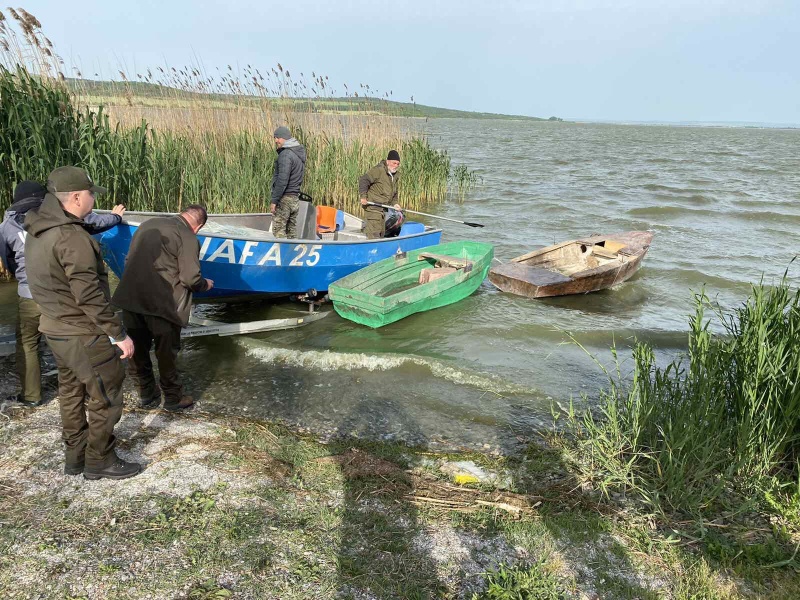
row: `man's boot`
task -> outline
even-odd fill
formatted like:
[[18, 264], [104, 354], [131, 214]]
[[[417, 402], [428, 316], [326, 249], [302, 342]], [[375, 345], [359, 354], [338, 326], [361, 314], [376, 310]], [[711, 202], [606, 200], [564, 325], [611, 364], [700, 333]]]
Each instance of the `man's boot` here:
[[79, 463], [66, 463], [64, 469], [64, 475], [78, 475], [84, 472], [85, 466], [84, 461]]
[[183, 396], [178, 403], [172, 403], [165, 399], [164, 409], [171, 412], [177, 412], [185, 410], [191, 408], [194, 404], [194, 399], [190, 396]]
[[24, 407], [32, 408], [41, 406], [44, 404], [44, 400], [40, 399], [37, 401], [30, 401], [26, 400], [23, 394], [19, 393], [8, 396], [8, 401], [18, 403]]
[[117, 460], [109, 466], [104, 468], [85, 468], [83, 474], [85, 479], [90, 480], [96, 480], [104, 478], [111, 479], [124, 479], [135, 476], [140, 473], [142, 469], [142, 465], [138, 463], [134, 463], [126, 461], [118, 457]]
[[146, 410], [151, 410], [155, 409], [159, 407], [161, 403], [161, 391], [160, 387], [156, 386], [152, 396], [147, 397], [140, 394], [139, 404], [138, 408]]

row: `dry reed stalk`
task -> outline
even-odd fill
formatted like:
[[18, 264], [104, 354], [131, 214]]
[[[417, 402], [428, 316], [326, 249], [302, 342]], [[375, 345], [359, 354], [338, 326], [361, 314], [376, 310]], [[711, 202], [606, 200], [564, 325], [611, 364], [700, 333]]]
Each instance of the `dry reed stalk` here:
[[[163, 67], [132, 75], [120, 69], [118, 81], [102, 82], [88, 80], [75, 68], [76, 80], [68, 80], [71, 103], [49, 91], [64, 88], [63, 61], [53, 52], [51, 43], [41, 33], [41, 24], [27, 12], [10, 10], [22, 34], [6, 26], [5, 16], [0, 21], [0, 72], [22, 118], [32, 120], [1, 133], [8, 152], [4, 187], [23, 178], [43, 179], [51, 168], [67, 162], [88, 168], [96, 178], [108, 182], [111, 192], [105, 202], [124, 201], [132, 210], [173, 210], [187, 202], [200, 202], [217, 212], [258, 212], [266, 209], [275, 154], [271, 133], [277, 125], [288, 125], [308, 151], [305, 191], [319, 202], [360, 214], [357, 192], [357, 178], [395, 147], [404, 157], [405, 182], [401, 187], [400, 202], [412, 209], [445, 199], [451, 164], [447, 154], [432, 149], [416, 129], [416, 121], [385, 115], [391, 92], [382, 93], [362, 83], [355, 92], [346, 88], [343, 96], [331, 87], [328, 77], [315, 74], [295, 78], [281, 65], [264, 73], [248, 65], [239, 72], [229, 67], [209, 76], [201, 67]], [[23, 109], [25, 88], [33, 91], [38, 101]], [[38, 138], [32, 148], [25, 135], [33, 130]], [[10, 196], [10, 190], [2, 189], [0, 207]], [[61, 131], [52, 131], [52, 122], [63, 126]]]

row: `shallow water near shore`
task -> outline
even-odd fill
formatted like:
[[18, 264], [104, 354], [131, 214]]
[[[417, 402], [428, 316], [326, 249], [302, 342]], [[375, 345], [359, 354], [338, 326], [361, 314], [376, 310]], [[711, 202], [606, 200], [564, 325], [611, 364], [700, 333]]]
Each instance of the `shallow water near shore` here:
[[[653, 244], [637, 276], [616, 288], [590, 295], [533, 301], [498, 292], [486, 281], [471, 298], [373, 331], [332, 315], [305, 328], [238, 338], [200, 338], [185, 340], [182, 366], [188, 388], [209, 410], [281, 420], [324, 438], [348, 434], [448, 448], [463, 447], [511, 452], [550, 423], [551, 401], [566, 403], [584, 393], [593, 399], [606, 379], [590, 356], [570, 340], [570, 334], [604, 364], [610, 361], [609, 347], [615, 342], [624, 358], [633, 339], [651, 342], [664, 362], [685, 349], [687, 315], [692, 309], [692, 292], [703, 288], [720, 306], [732, 308], [746, 299], [751, 282], [778, 280], [796, 253], [800, 225], [800, 130], [680, 127], [432, 119], [423, 126], [433, 145], [479, 174], [483, 182], [460, 204], [454, 202], [425, 211], [487, 225], [481, 229], [446, 223], [442, 241], [471, 239], [495, 244], [495, 256], [503, 262], [537, 247], [592, 234], [639, 229], [655, 230]], [[205, 317], [227, 321], [278, 318], [305, 306], [284, 302], [270, 304], [208, 305], [198, 308]], [[0, 289], [0, 333], [13, 333], [16, 285], [1, 284]], [[796, 281], [797, 266], [789, 270]]]

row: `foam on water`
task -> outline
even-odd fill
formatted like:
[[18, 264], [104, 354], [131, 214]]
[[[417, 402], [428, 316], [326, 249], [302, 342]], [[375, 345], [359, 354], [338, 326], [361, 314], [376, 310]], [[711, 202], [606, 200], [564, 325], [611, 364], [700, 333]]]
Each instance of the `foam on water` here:
[[313, 368], [322, 371], [345, 371], [364, 370], [372, 372], [389, 370], [411, 365], [428, 369], [433, 376], [460, 385], [466, 385], [497, 394], [524, 394], [541, 395], [538, 391], [504, 381], [496, 376], [462, 370], [432, 359], [415, 356], [399, 356], [312, 350], [300, 350], [271, 346], [262, 340], [242, 337], [236, 340], [246, 351], [248, 355], [268, 364], [281, 363], [294, 367]]

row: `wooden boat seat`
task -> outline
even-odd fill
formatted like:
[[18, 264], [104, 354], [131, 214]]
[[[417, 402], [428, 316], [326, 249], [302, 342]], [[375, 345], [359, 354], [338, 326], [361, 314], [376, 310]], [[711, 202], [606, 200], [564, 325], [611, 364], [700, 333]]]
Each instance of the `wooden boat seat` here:
[[439, 268], [426, 268], [421, 270], [419, 275], [418, 282], [420, 284], [425, 284], [436, 280], [451, 274], [456, 273], [458, 269], [451, 267], [443, 267]]
[[435, 265], [441, 267], [451, 267], [457, 269], [462, 269], [472, 265], [472, 261], [450, 256], [423, 252], [418, 255], [418, 260], [422, 260], [431, 259], [435, 261]]
[[541, 267], [531, 266], [520, 263], [509, 262], [492, 268], [492, 272], [505, 277], [518, 280], [532, 284], [536, 286], [545, 286], [554, 284], [565, 283], [572, 281], [570, 277], [558, 272], [549, 270]]
[[607, 258], [614, 259], [618, 258], [618, 250], [613, 250], [600, 246], [594, 245], [591, 249], [591, 253], [595, 255]]

